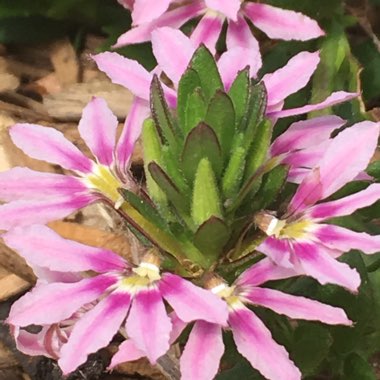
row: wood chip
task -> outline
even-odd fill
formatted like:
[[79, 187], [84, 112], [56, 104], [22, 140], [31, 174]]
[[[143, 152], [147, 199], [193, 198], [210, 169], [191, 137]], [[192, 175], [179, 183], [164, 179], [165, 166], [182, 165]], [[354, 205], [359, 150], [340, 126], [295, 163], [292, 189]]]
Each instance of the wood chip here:
[[91, 227], [69, 222], [56, 221], [48, 224], [49, 227], [65, 238], [74, 240], [84, 244], [109, 249], [130, 260], [131, 258], [131, 251], [129, 241], [124, 234], [104, 231], [94, 227]]
[[77, 83], [79, 79], [79, 66], [77, 57], [75, 51], [70, 42], [68, 38], [52, 43], [51, 49], [50, 56], [53, 67], [58, 79], [58, 80], [62, 87], [72, 84]]
[[93, 96], [101, 97], [105, 99], [111, 109], [121, 121], [125, 118], [132, 104], [133, 96], [129, 91], [121, 86], [112, 83], [108, 81], [93, 81], [86, 83], [79, 83], [69, 86], [61, 92], [53, 95], [49, 95], [44, 98], [43, 102], [50, 115], [50, 116], [62, 121], [79, 121], [83, 109]]
[[0, 278], [0, 302], [6, 301], [8, 299], [16, 295], [20, 294], [24, 292], [32, 286], [29, 282], [25, 280], [13, 273], [8, 273], [8, 274]]

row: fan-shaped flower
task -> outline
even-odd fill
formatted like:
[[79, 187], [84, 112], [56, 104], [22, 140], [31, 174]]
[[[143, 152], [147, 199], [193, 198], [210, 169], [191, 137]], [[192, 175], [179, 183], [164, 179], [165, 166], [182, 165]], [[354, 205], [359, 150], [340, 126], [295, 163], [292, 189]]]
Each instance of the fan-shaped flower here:
[[304, 41], [322, 36], [324, 33], [316, 21], [300, 13], [264, 4], [238, 0], [199, 0], [188, 3], [180, 4], [173, 9], [168, 10], [170, 4], [174, 0], [135, 0], [133, 6], [128, 4], [128, 9], [132, 8], [132, 16], [135, 27], [120, 36], [115, 47], [119, 47], [129, 44], [151, 41], [152, 32], [158, 28], [166, 26], [178, 28], [190, 20], [201, 16], [201, 19], [191, 34], [191, 38], [196, 47], [203, 42], [211, 51], [215, 51], [215, 46], [221, 33], [224, 21], [227, 20], [228, 24], [226, 38], [227, 50], [237, 47], [246, 49], [248, 53], [253, 52], [249, 57], [253, 60], [249, 63], [255, 66], [255, 57], [260, 55], [258, 42], [251, 32], [248, 20], [265, 33], [271, 38], [290, 40], [300, 40]]
[[84, 110], [78, 127], [79, 133], [97, 160], [95, 162], [86, 156], [74, 145], [65, 138], [62, 133], [52, 128], [30, 124], [16, 124], [10, 130], [12, 141], [30, 157], [59, 165], [73, 173], [68, 175], [38, 172], [22, 167], [17, 167], [5, 172], [0, 173], [0, 199], [10, 203], [0, 206], [0, 229], [9, 229], [17, 225], [23, 225], [33, 223], [43, 223], [64, 217], [82, 207], [104, 198], [115, 204], [120, 198], [117, 189], [121, 187], [133, 187], [133, 182], [129, 174], [129, 163], [137, 136], [133, 125], [126, 125], [117, 143], [116, 141], [117, 120], [102, 98], [93, 98]]
[[321, 222], [335, 217], [349, 215], [358, 209], [371, 205], [380, 198], [380, 184], [372, 184], [364, 190], [341, 199], [315, 204], [333, 194], [347, 183], [356, 178], [367, 166], [376, 149], [379, 135], [380, 124], [364, 121], [345, 130], [332, 140], [324, 153], [323, 157], [314, 169], [308, 173], [299, 186], [289, 205], [286, 213], [278, 219], [273, 213], [264, 211], [256, 215], [256, 223], [269, 237], [258, 247], [259, 251], [269, 256], [279, 265], [295, 269], [298, 273], [310, 275], [318, 280], [321, 284], [332, 283], [343, 286], [352, 291], [356, 291], [360, 284], [360, 277], [356, 270], [352, 269], [346, 264], [336, 261], [335, 258], [352, 249], [358, 249], [366, 253], [374, 253], [380, 251], [380, 236], [372, 236], [366, 233], [360, 233], [330, 224], [325, 224]]
[[188, 322], [200, 319], [225, 325], [227, 317], [227, 308], [224, 302], [209, 291], [198, 287], [176, 275], [169, 273], [160, 273], [157, 257], [149, 253], [137, 267], [133, 267], [121, 257], [111, 251], [88, 246], [62, 238], [47, 227], [38, 225], [18, 227], [3, 235], [6, 244], [19, 252], [31, 265], [59, 272], [72, 272], [93, 271], [97, 275], [72, 282], [60, 282], [40, 283], [31, 291], [14, 303], [7, 321], [18, 329], [32, 324], [43, 326], [63, 323], [82, 307], [94, 302], [94, 306], [84, 313], [75, 323], [67, 338], [67, 342], [60, 347], [58, 364], [66, 375], [85, 362], [88, 355], [107, 345], [123, 324], [124, 319], [127, 334], [139, 350], [145, 353], [149, 360], [153, 363], [168, 350], [172, 324], [165, 307], [164, 300], [169, 303], [181, 320]]
[[[246, 305], [260, 306], [271, 309], [279, 314], [283, 314], [292, 318], [319, 321], [329, 324], [335, 324], [350, 325], [351, 323], [342, 309], [323, 304], [319, 302], [302, 297], [286, 294], [277, 290], [261, 287], [266, 281], [288, 278], [296, 275], [293, 270], [279, 267], [268, 259], [264, 259], [247, 270], [230, 286], [218, 278], [212, 278], [209, 283], [212, 291], [227, 302], [229, 310], [228, 327], [204, 321], [196, 321], [185, 347], [180, 362], [182, 380], [212, 380], [218, 372], [219, 363], [224, 351], [222, 332], [224, 328], [231, 329], [238, 350], [262, 375], [271, 380], [285, 379], [290, 380], [301, 379], [301, 373], [291, 360], [285, 348], [277, 343], [273, 339], [269, 330], [257, 316]], [[132, 341], [123, 342], [112, 360], [111, 367], [126, 361], [138, 359], [142, 354]], [[179, 336], [186, 324], [178, 317], [173, 319], [174, 331], [172, 340]]]
[[[286, 65], [273, 73], [264, 75], [262, 79], [266, 87], [268, 95], [268, 101], [266, 111], [267, 116], [274, 120], [283, 117], [298, 115], [325, 108], [354, 98], [358, 94], [341, 91], [334, 92], [322, 102], [293, 109], [283, 109], [285, 99], [305, 86], [313, 74], [319, 62], [319, 53], [302, 52], [291, 58]], [[104, 52], [93, 57], [99, 68], [107, 74], [113, 82], [122, 85], [131, 91], [136, 97], [135, 104], [127, 118], [126, 125], [133, 125], [136, 132], [141, 131], [142, 123], [149, 113], [149, 91], [153, 73], [150, 73], [135, 61], [124, 57], [116, 53]], [[158, 63], [158, 67], [155, 72], [163, 71], [171, 80], [176, 89], [181, 77], [185, 71], [197, 47], [193, 42], [180, 31], [167, 27], [157, 29], [152, 35], [153, 51]], [[238, 73], [247, 66], [247, 52], [242, 48], [238, 47], [227, 51], [219, 59], [217, 63], [224, 86], [227, 91]], [[165, 87], [167, 101], [171, 107], [175, 107], [176, 101], [176, 93]], [[251, 75], [255, 77], [261, 65], [260, 61], [258, 56], [255, 65], [251, 66]]]

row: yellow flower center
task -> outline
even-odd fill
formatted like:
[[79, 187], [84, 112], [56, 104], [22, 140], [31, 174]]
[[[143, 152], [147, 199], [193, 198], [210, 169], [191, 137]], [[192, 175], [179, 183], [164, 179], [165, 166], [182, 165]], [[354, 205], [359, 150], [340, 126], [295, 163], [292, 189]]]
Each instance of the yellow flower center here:
[[235, 292], [236, 287], [234, 286], [229, 286], [225, 283], [220, 283], [220, 284], [211, 289], [210, 288], [211, 292], [217, 295], [226, 301], [226, 302], [231, 310], [238, 308], [242, 308], [243, 304], [240, 298]]
[[312, 222], [305, 220], [301, 220], [288, 224], [285, 225], [280, 232], [280, 238], [282, 237], [286, 238], [295, 239], [301, 239], [307, 236], [310, 228], [312, 226]]
[[97, 164], [92, 174], [88, 175], [85, 179], [87, 186], [91, 188], [96, 190], [104, 195], [115, 203], [120, 200], [120, 195], [117, 189], [123, 186], [123, 184], [116, 177], [111, 171], [108, 167]]

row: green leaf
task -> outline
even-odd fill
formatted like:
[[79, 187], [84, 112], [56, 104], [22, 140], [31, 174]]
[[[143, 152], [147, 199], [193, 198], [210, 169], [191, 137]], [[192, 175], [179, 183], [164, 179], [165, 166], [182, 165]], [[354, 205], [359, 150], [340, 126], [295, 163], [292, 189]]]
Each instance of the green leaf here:
[[263, 378], [258, 371], [253, 368], [248, 361], [243, 361], [245, 362], [240, 361], [232, 368], [222, 372], [214, 380], [234, 380], [238, 379], [260, 380], [264, 380], [264, 376]]
[[199, 76], [201, 87], [205, 95], [207, 103], [214, 95], [218, 89], [223, 89], [223, 84], [215, 61], [214, 57], [210, 51], [202, 44], [196, 51], [193, 56], [190, 63], [189, 67], [195, 70]]
[[345, 380], [376, 380], [377, 378], [370, 363], [356, 353], [351, 353], [346, 359], [344, 365], [344, 370]]
[[224, 156], [228, 156], [230, 152], [233, 139], [235, 132], [235, 112], [233, 104], [229, 96], [219, 89], [211, 100], [206, 114], [205, 121], [214, 131], [216, 134], [220, 143]]
[[380, 161], [377, 161], [370, 163], [366, 171], [369, 175], [374, 177], [376, 180], [380, 180]]
[[187, 110], [190, 96], [193, 94], [196, 88], [200, 88], [201, 84], [199, 76], [195, 70], [188, 68], [182, 76], [179, 82], [178, 87], [178, 92], [177, 113], [180, 126], [183, 130], [191, 130], [200, 120], [190, 128], [185, 128], [187, 125]]
[[274, 202], [284, 185], [288, 175], [289, 169], [287, 166], [281, 165], [276, 167], [268, 173], [264, 175], [262, 183], [260, 189], [256, 195], [254, 201], [252, 202], [252, 206], [251, 211], [255, 210], [263, 209], [267, 208], [270, 204]]
[[144, 155], [144, 169], [146, 177], [146, 181], [148, 192], [150, 196], [158, 206], [161, 210], [166, 209], [167, 203], [167, 198], [165, 194], [153, 179], [148, 169], [148, 166], [150, 162], [154, 161], [161, 164], [161, 151], [162, 149], [159, 136], [156, 128], [152, 119], [147, 119], [144, 123], [143, 127], [142, 136], [143, 147]]
[[189, 97], [187, 103], [184, 124], [181, 124], [181, 127], [186, 137], [190, 131], [194, 128], [201, 122], [204, 120], [206, 113], [207, 109], [207, 105], [204, 98], [201, 88], [197, 87], [194, 91]]
[[221, 201], [220, 203], [219, 192], [212, 167], [210, 161], [206, 158], [202, 158], [200, 161], [196, 172], [194, 184], [192, 206], [191, 212], [194, 223], [199, 226], [213, 216], [215, 217], [222, 218]]
[[224, 173], [222, 181], [222, 188], [223, 194], [225, 198], [233, 198], [237, 193], [239, 189], [244, 172], [245, 165], [246, 151], [243, 147], [239, 146], [233, 149], [231, 153], [230, 160]]
[[302, 322], [295, 332], [294, 337], [294, 345], [291, 353], [297, 365], [300, 369], [303, 375], [309, 375], [313, 373], [327, 356], [329, 354], [329, 350], [332, 343], [331, 335], [326, 327], [315, 324]]
[[236, 115], [236, 126], [239, 126], [243, 116], [247, 110], [247, 105], [249, 97], [250, 87], [250, 79], [249, 68], [247, 68], [241, 71], [240, 71], [232, 84], [230, 89], [228, 93], [233, 103]]
[[189, 133], [186, 139], [181, 157], [183, 173], [191, 185], [194, 179], [195, 173], [198, 167], [200, 160], [204, 158], [208, 158], [208, 160], [211, 164], [214, 171], [219, 178], [221, 172], [223, 163], [220, 145], [217, 137], [214, 131], [205, 123], [201, 123]]
[[248, 149], [254, 140], [256, 136], [258, 128], [263, 119], [266, 107], [267, 101], [267, 96], [266, 89], [263, 83], [259, 83], [257, 84], [251, 84], [249, 92], [249, 98], [247, 111], [244, 117], [240, 126], [240, 130], [245, 133], [245, 137], [246, 147]]
[[123, 198], [128, 202], [146, 218], [156, 225], [164, 230], [169, 230], [166, 222], [160, 215], [155, 207], [147, 200], [124, 188], [119, 188], [119, 192]]
[[173, 148], [177, 146], [177, 138], [175, 129], [173, 121], [167, 104], [165, 98], [163, 90], [160, 82], [157, 76], [155, 75], [152, 81], [150, 94], [150, 98], [151, 110], [152, 116], [157, 128], [160, 132], [162, 138], [172, 146]]
[[178, 211], [185, 213], [189, 213], [189, 204], [187, 199], [179, 190], [176, 186], [173, 181], [161, 167], [155, 162], [150, 162], [148, 165], [149, 172], [154, 180], [165, 194], [170, 202], [175, 206]]
[[215, 260], [219, 257], [222, 252], [223, 247], [225, 246], [229, 239], [230, 235], [230, 231], [228, 227], [224, 221], [217, 217], [212, 216], [202, 224], [199, 227], [194, 236], [194, 245], [202, 252], [207, 256], [213, 257]]
[[250, 150], [247, 156], [247, 162], [246, 167], [245, 178], [252, 176], [256, 171], [264, 162], [267, 157], [271, 141], [272, 133], [272, 124], [269, 120], [265, 120], [259, 124], [256, 131], [254, 135], [253, 142], [251, 146]]

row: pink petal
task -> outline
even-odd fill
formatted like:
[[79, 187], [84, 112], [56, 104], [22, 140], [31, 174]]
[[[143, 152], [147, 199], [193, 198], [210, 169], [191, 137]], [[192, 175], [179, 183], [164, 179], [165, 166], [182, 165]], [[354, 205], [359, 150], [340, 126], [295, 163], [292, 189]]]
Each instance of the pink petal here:
[[168, 8], [172, 0], [135, 0], [132, 13], [132, 19], [134, 24], [136, 25], [150, 22], [156, 19], [164, 13]]
[[15, 250], [30, 263], [48, 268], [53, 271], [66, 272], [77, 272], [91, 270], [98, 272], [105, 272], [115, 270], [123, 270], [128, 267], [123, 259], [119, 256], [111, 251], [105, 249], [88, 246], [74, 241], [65, 239], [46, 226], [40, 225], [33, 225], [25, 227], [13, 229], [2, 236], [6, 244]]
[[101, 71], [105, 72], [112, 82], [123, 86], [130, 90], [134, 95], [145, 100], [149, 100], [149, 94], [152, 75], [141, 65], [136, 61], [122, 56], [114, 52], [103, 52], [92, 57]]
[[117, 352], [113, 356], [111, 362], [109, 366], [109, 370], [120, 364], [126, 362], [137, 360], [145, 356], [144, 352], [143, 352], [136, 347], [135, 343], [131, 340], [127, 340], [120, 344], [120, 345]]
[[258, 71], [262, 65], [259, 43], [253, 35], [249, 26], [243, 17], [239, 16], [236, 22], [229, 21], [226, 38], [227, 50], [226, 55], [229, 51], [238, 47], [246, 49], [245, 57], [241, 56], [240, 58], [243, 62], [237, 63], [239, 67], [236, 71], [240, 70], [249, 64], [250, 68], [250, 73], [252, 77], [256, 77]]
[[224, 346], [222, 336], [221, 326], [201, 321], [197, 321], [195, 324], [187, 342], [180, 360], [181, 380], [210, 380], [214, 378], [218, 371], [220, 360], [224, 351]]
[[155, 30], [152, 34], [152, 46], [154, 54], [160, 67], [176, 85], [177, 85], [181, 77], [185, 71], [190, 61], [195, 50], [194, 46], [188, 37], [179, 30], [167, 27], [163, 27]]
[[97, 276], [97, 277], [85, 279], [75, 283], [55, 283], [44, 285], [36, 286], [33, 290], [22, 297], [13, 304], [8, 319], [8, 323], [22, 327], [34, 324], [40, 325], [56, 323], [68, 318], [84, 304], [91, 302], [101, 295], [105, 290], [115, 283], [116, 279], [110, 276]]
[[35, 171], [25, 167], [16, 167], [0, 173], [0, 197], [3, 201], [26, 200], [36, 200], [45, 198], [47, 196], [67, 196], [76, 193], [85, 192], [89, 189], [77, 178], [72, 176], [52, 173], [47, 173]]
[[331, 116], [324, 116], [306, 120], [299, 121], [294, 123], [282, 134], [278, 137], [276, 139], [273, 143], [270, 151], [272, 156], [278, 155], [282, 153], [286, 153], [296, 149], [302, 149], [312, 147], [318, 144], [326, 142], [330, 137], [332, 132], [345, 124], [346, 121], [337, 116]]
[[323, 246], [315, 243], [298, 242], [294, 244], [295, 252], [306, 275], [308, 275], [314, 278], [323, 285], [328, 283], [342, 286], [356, 293], [361, 282], [360, 276], [356, 270], [349, 267], [347, 264], [337, 261], [327, 253], [323, 251]]
[[240, 0], [205, 0], [205, 4], [206, 4], [208, 8], [210, 8], [219, 13], [223, 14], [228, 18], [233, 20], [236, 21], [238, 12], [240, 10], [241, 2]]
[[15, 124], [10, 130], [10, 135], [14, 144], [32, 158], [45, 161], [59, 165], [66, 169], [78, 171], [84, 173], [92, 172], [93, 162], [88, 158], [75, 146], [65, 138], [63, 134], [55, 129], [32, 124]]
[[206, 13], [202, 18], [195, 28], [191, 34], [190, 38], [192, 43], [192, 46], [197, 47], [202, 44], [203, 44], [214, 54], [216, 50], [216, 45], [222, 30], [223, 23], [223, 19], [217, 15], [210, 14]]
[[316, 166], [322, 158], [328, 146], [329, 146], [330, 140], [327, 140], [323, 143], [321, 143], [312, 147], [307, 148], [300, 150], [298, 150], [285, 154], [281, 162], [288, 165], [293, 168], [297, 167], [306, 168], [310, 169]]
[[249, 64], [247, 61], [247, 57], [249, 57], [250, 53], [247, 49], [239, 47], [234, 48], [230, 49], [223, 53], [218, 62], [218, 67], [225, 90], [227, 92], [230, 88], [239, 71], [245, 69]]
[[268, 308], [279, 314], [283, 314], [291, 318], [318, 321], [329, 324], [336, 324], [351, 325], [352, 323], [347, 317], [343, 309], [324, 304], [317, 301], [311, 300], [304, 297], [290, 295], [277, 290], [258, 288], [254, 288], [244, 293], [244, 298], [248, 299], [252, 304]]
[[268, 105], [275, 105], [283, 100], [290, 95], [296, 92], [306, 86], [317, 67], [320, 60], [319, 56], [319, 52], [312, 53], [304, 51], [291, 58], [285, 66], [270, 74], [265, 74], [262, 80], [266, 87], [268, 94]]
[[39, 333], [35, 334], [29, 332], [19, 328], [20, 327], [11, 326], [12, 334], [15, 340], [17, 349], [23, 353], [30, 356], [37, 356], [41, 355], [55, 358], [57, 355], [52, 356], [46, 349], [44, 342], [49, 327], [45, 326]]
[[172, 329], [170, 335], [170, 345], [172, 345], [179, 337], [180, 336], [187, 325], [187, 323], [181, 320], [175, 312], [173, 312], [175, 311], [171, 312], [169, 316], [171, 320], [172, 325]]
[[359, 95], [356, 93], [350, 93], [342, 91], [338, 91], [333, 93], [327, 98], [323, 101], [319, 103], [305, 106], [297, 108], [284, 110], [274, 110], [266, 114], [271, 118], [281, 118], [309, 113], [310, 112], [324, 109], [331, 106], [348, 101], [357, 97]]
[[322, 203], [314, 206], [308, 210], [308, 214], [311, 218], [316, 219], [322, 220], [335, 217], [340, 216], [350, 215], [358, 209], [366, 207], [371, 205], [380, 199], [380, 184], [373, 184], [361, 191], [338, 200]]
[[311, 171], [309, 173], [303, 180], [299, 186], [288, 207], [288, 212], [291, 214], [295, 214], [300, 213], [309, 207], [313, 205], [318, 201], [323, 198], [323, 188], [319, 166]]
[[[292, 255], [293, 251], [288, 239], [278, 239], [274, 237], [268, 237], [261, 243], [257, 249], [258, 251], [263, 253], [269, 257], [275, 263], [279, 266], [287, 269], [288, 270], [292, 270], [293, 266], [292, 261]], [[286, 275], [287, 271], [283, 274]], [[264, 280], [268, 282], [268, 279]], [[280, 274], [282, 273], [280, 270]]]
[[130, 10], [134, 7], [133, 6], [135, 0], [117, 0], [119, 4], [120, 4], [127, 9]]
[[107, 346], [119, 329], [127, 314], [131, 300], [129, 293], [113, 292], [101, 301], [92, 309], [82, 316], [75, 325], [70, 335], [68, 342], [61, 347], [61, 356], [58, 363], [64, 374], [65, 375], [73, 371], [87, 360], [88, 355], [97, 351], [101, 348]]
[[96, 196], [89, 194], [78, 195], [74, 194], [71, 196], [52, 198], [48, 198], [45, 200], [36, 200], [26, 201], [24, 200], [16, 201], [6, 204], [0, 206], [0, 229], [7, 230], [18, 226], [22, 226], [39, 223], [44, 224], [51, 221], [61, 219], [78, 210], [92, 203], [97, 200]]
[[332, 194], [354, 178], [367, 167], [376, 149], [380, 130], [380, 124], [368, 121], [364, 121], [356, 124], [351, 127], [346, 129], [335, 138], [327, 149], [323, 158], [319, 164], [320, 178], [322, 186], [322, 199], [327, 197]]
[[380, 235], [374, 236], [364, 233], [359, 233], [334, 225], [326, 225], [320, 224], [317, 229], [312, 232], [318, 240], [323, 244], [331, 248], [346, 252], [350, 251], [352, 249], [357, 249], [369, 254], [380, 252]]
[[200, 319], [213, 323], [217, 323], [223, 325], [227, 324], [228, 312], [226, 303], [220, 298], [209, 291], [196, 286], [190, 282], [176, 275], [165, 272], [159, 284], [160, 292], [165, 299], [172, 307], [180, 319], [185, 322], [189, 322]]
[[260, 3], [256, 3], [246, 2], [244, 8], [244, 12], [252, 21], [254, 25], [268, 35], [268, 37], [275, 39], [292, 40], [299, 40], [304, 41], [322, 36], [325, 34], [316, 21], [301, 13], [283, 9]]
[[[266, 258], [261, 260], [246, 270], [240, 275], [236, 281], [236, 285], [241, 286], [255, 286], [260, 285], [268, 281], [275, 280], [284, 279], [292, 277], [298, 274], [293, 269], [285, 268], [275, 264], [270, 258]], [[269, 238], [273, 241], [275, 239]]]
[[189, 20], [198, 16], [204, 11], [204, 5], [200, 2], [194, 2], [188, 5], [181, 6], [165, 13], [159, 18], [149, 23], [140, 25], [135, 27], [123, 34], [118, 38], [117, 43], [112, 47], [117, 48], [130, 44], [140, 43], [150, 41], [152, 31], [160, 27], [169, 26], [178, 29]]
[[141, 133], [144, 120], [150, 115], [149, 102], [139, 98], [135, 98], [128, 114], [120, 137], [117, 144], [116, 149], [117, 164], [121, 173], [125, 174], [129, 168], [129, 164], [134, 148], [135, 144]]
[[152, 365], [156, 362], [158, 358], [166, 353], [169, 348], [169, 342], [171, 327], [170, 319], [167, 315], [164, 304], [159, 291], [154, 288], [144, 290], [139, 291], [136, 295], [133, 301], [126, 325], [126, 330], [128, 335], [134, 342], [139, 350], [145, 352]]
[[231, 327], [234, 339], [238, 350], [251, 364], [255, 368], [266, 378], [272, 380], [286, 379], [289, 380], [301, 380], [301, 373], [290, 359], [288, 354], [284, 347], [276, 343], [273, 339], [270, 332], [258, 317], [252, 312], [246, 308], [243, 308], [230, 313], [229, 323]]
[[114, 151], [118, 121], [116, 117], [108, 107], [106, 101], [101, 98], [93, 97], [92, 99], [83, 110], [81, 119], [79, 123], [78, 128], [81, 137], [86, 143], [99, 163], [108, 166], [112, 165], [114, 158]]

